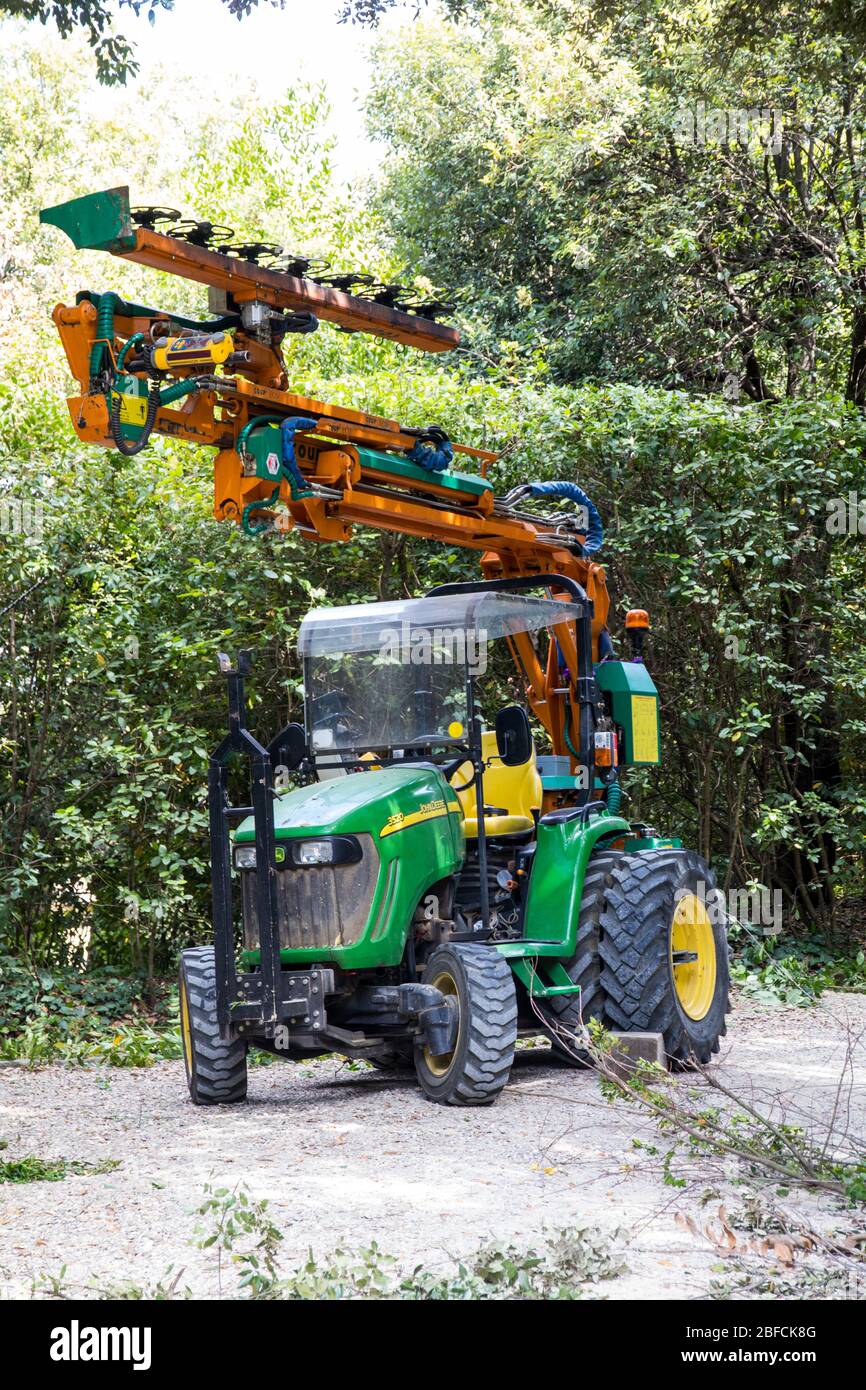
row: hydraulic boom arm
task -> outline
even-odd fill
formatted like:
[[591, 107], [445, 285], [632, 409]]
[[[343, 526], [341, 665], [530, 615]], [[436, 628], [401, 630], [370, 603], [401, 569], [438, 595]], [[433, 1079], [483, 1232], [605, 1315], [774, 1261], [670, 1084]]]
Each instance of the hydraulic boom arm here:
[[[569, 587], [548, 586], [556, 596], [571, 601], [581, 591], [591, 614], [591, 659], [572, 623], [558, 626], [544, 667], [526, 633], [512, 639], [512, 651], [525, 682], [528, 702], [550, 736], [554, 752], [569, 755], [573, 769], [586, 758], [591, 772], [594, 752], [586, 742], [604, 712], [590, 666], [610, 649], [606, 630], [609, 602], [603, 569], [594, 559], [597, 513], [544, 519], [519, 508], [526, 487], [497, 498], [487, 475], [496, 455], [449, 440], [442, 428], [410, 429], [396, 421], [292, 392], [280, 346], [287, 334], [316, 331], [320, 319], [348, 332], [367, 332], [434, 353], [458, 346], [458, 331], [436, 320], [448, 306], [418, 300], [399, 286], [377, 286], [364, 274], [327, 274], [305, 257], [286, 257], [280, 247], [232, 243], [230, 232], [207, 223], [184, 223], [173, 209], [130, 209], [128, 190], [120, 187], [44, 210], [42, 220], [62, 228], [78, 247], [96, 248], [206, 284], [209, 292], [209, 316], [198, 321], [126, 301], [115, 294], [79, 293], [74, 306], [58, 305], [52, 314], [79, 390], [68, 402], [73, 425], [80, 439], [134, 455], [155, 432], [214, 448], [214, 516], [238, 523], [250, 535], [269, 530], [327, 542], [348, 542], [356, 525], [431, 539], [478, 551], [483, 574], [492, 581], [562, 575]], [[455, 454], [478, 469], [462, 473], [451, 468]], [[575, 497], [574, 483], [543, 487]]]

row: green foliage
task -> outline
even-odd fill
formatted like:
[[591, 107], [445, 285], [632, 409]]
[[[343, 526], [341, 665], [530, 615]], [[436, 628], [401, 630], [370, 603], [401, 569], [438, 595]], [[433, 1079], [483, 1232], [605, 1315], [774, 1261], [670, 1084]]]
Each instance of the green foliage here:
[[[204, 1223], [197, 1243], [201, 1249], [217, 1248], [221, 1271], [223, 1253], [227, 1254], [237, 1270], [239, 1291], [252, 1298], [269, 1296], [277, 1280], [277, 1253], [282, 1234], [270, 1219], [267, 1199], [251, 1200], [245, 1185], [230, 1189], [206, 1184], [205, 1199], [196, 1212]], [[238, 1240], [250, 1242], [245, 1249], [236, 1249]]]
[[[180, 1284], [184, 1269], [175, 1270], [173, 1265], [169, 1265], [159, 1280], [150, 1285], [139, 1285], [132, 1281], [118, 1283], [110, 1280], [92, 1280], [85, 1291], [103, 1301], [168, 1301], [176, 1299], [188, 1300], [194, 1297], [189, 1287]], [[70, 1296], [65, 1281], [63, 1268], [56, 1281], [47, 1276], [34, 1284], [34, 1295], [43, 1294], [48, 1297]]]
[[[156, 1060], [177, 1058], [181, 1055], [176, 992], [166, 998], [163, 989], [141, 976], [131, 978], [108, 966], [82, 974], [68, 967], [50, 971], [29, 967], [23, 961], [0, 954], [0, 1059], [21, 1059], [33, 1065], [59, 1061], [67, 1065], [151, 1066]], [[144, 994], [156, 999], [155, 1009], [146, 1008]]]
[[[305, 609], [330, 594], [352, 602], [474, 573], [473, 558], [422, 541], [388, 546], [368, 533], [342, 548], [306, 547], [300, 539], [253, 541], [210, 519], [208, 459], [161, 442], [135, 461], [70, 444], [61, 410], [31, 386], [0, 384], [0, 464], [19, 499], [42, 503], [45, 542], [26, 535], [4, 536], [2, 673], [5, 693], [0, 782], [7, 811], [0, 834], [6, 887], [0, 929], [10, 946], [33, 944], [46, 962], [74, 960], [87, 947], [95, 961], [154, 972], [169, 967], [177, 944], [206, 939], [208, 879], [204, 795], [208, 751], [222, 734], [224, 696], [216, 671], [216, 651], [251, 646], [259, 655], [250, 689], [252, 726], [268, 733], [299, 711], [299, 671], [291, 637]], [[456, 437], [505, 451], [495, 476], [498, 491], [529, 477], [572, 476], [587, 487], [605, 517], [614, 637], [625, 608], [646, 603], [653, 613], [652, 668], [663, 697], [665, 767], [660, 775], [630, 777], [628, 812], [678, 834], [722, 867], [725, 886], [755, 881], [783, 891], [785, 911], [824, 931], [840, 895], [862, 886], [866, 789], [861, 758], [866, 670], [856, 593], [865, 581], [859, 538], [827, 534], [827, 500], [864, 487], [866, 429], [860, 415], [834, 402], [741, 408], [633, 388], [522, 389], [463, 379], [438, 368], [309, 382], [324, 394], [415, 423], [444, 418]]]
[[842, 954], [821, 936], [809, 935], [779, 942], [772, 938], [756, 937], [744, 928], [736, 927], [729, 935], [732, 947], [731, 976], [743, 994], [762, 1003], [776, 1003], [788, 1006], [809, 1006], [825, 991], [835, 989], [857, 992], [866, 991], [866, 955], [862, 949]]
[[542, 342], [550, 367], [560, 379], [650, 381], [769, 400], [836, 389], [862, 404], [866, 398], [863, 301], [866, 241], [860, 203], [866, 52], [858, 5], [785, 5], [756, 13], [736, 0], [708, 0], [696, 14], [693, 5], [591, 6], [572, 0], [527, 5], [520, 0], [488, 0], [473, 27], [423, 21], [390, 34], [378, 46], [368, 113], [372, 129], [388, 148], [379, 202], [407, 259], [466, 295], [473, 306], [478, 357], [498, 360], [510, 343], [530, 370]]
[[141, 997], [144, 981], [122, 975], [111, 967], [96, 970], [84, 975], [68, 971], [53, 973], [43, 969], [31, 969], [22, 961], [0, 955], [0, 1038], [13, 1034], [42, 1012], [52, 1015], [58, 1022], [92, 1017], [107, 1022], [123, 1017]]
[[409, 1272], [402, 1270], [396, 1258], [382, 1251], [377, 1242], [359, 1250], [337, 1249], [322, 1261], [310, 1250], [306, 1261], [286, 1276], [280, 1276], [277, 1260], [282, 1234], [272, 1221], [267, 1200], [253, 1200], [243, 1185], [230, 1189], [205, 1186], [205, 1200], [195, 1213], [201, 1218], [195, 1243], [202, 1249], [217, 1249], [221, 1287], [223, 1255], [227, 1255], [238, 1273], [238, 1294], [254, 1299], [310, 1299], [326, 1301], [352, 1299], [431, 1300], [575, 1300], [585, 1296], [590, 1286], [620, 1276], [626, 1269], [613, 1252], [612, 1238], [590, 1228], [575, 1228], [548, 1236], [541, 1251], [503, 1244], [482, 1245], [472, 1257], [459, 1261], [450, 1272], [436, 1273], [419, 1265]]
[[[674, 1141], [660, 1162], [664, 1185], [684, 1189], [688, 1180], [677, 1170], [682, 1160], [714, 1159], [737, 1164], [745, 1179], [776, 1182], [780, 1194], [792, 1186], [828, 1193], [854, 1206], [863, 1203], [866, 1192], [866, 1149], [858, 1137], [850, 1134], [834, 1110], [827, 1119], [813, 1120], [808, 1127], [786, 1120], [784, 1102], [778, 1096], [770, 1100], [732, 1092], [713, 1067], [699, 1067], [703, 1084], [685, 1087], [656, 1064], [642, 1061], [626, 1076], [620, 1067], [611, 1067], [609, 1059], [616, 1040], [595, 1021], [590, 1026], [590, 1057], [600, 1073], [602, 1094], [610, 1101], [624, 1100], [639, 1107], [655, 1121], [659, 1134]], [[643, 1146], [649, 1155], [659, 1157], [656, 1146]]]
[[11, 1183], [20, 1184], [46, 1181], [50, 1182], [61, 1181], [70, 1176], [86, 1176], [106, 1174], [120, 1168], [120, 1161], [108, 1159], [92, 1163], [81, 1160], [51, 1159], [46, 1160], [32, 1155], [28, 1155], [16, 1160], [0, 1160], [0, 1183]]
[[[523, 7], [492, 5], [484, 31], [417, 26], [401, 72], [394, 49], [372, 96], [372, 121], [393, 146], [389, 177], [377, 210], [334, 182], [322, 92], [298, 88], [268, 106], [245, 94], [205, 124], [191, 92], [147, 99], [149, 143], [123, 140], [133, 114], [121, 98], [105, 130], [96, 129], [79, 74], [58, 45], [12, 44], [0, 83], [3, 217], [0, 254], [10, 310], [0, 328], [0, 501], [39, 512], [38, 533], [3, 528], [0, 579], [0, 843], [0, 945], [50, 967], [81, 963], [156, 976], [173, 968], [177, 947], [207, 939], [209, 906], [205, 793], [207, 755], [224, 731], [224, 697], [215, 653], [250, 645], [258, 655], [249, 687], [252, 727], [266, 736], [299, 712], [300, 673], [292, 642], [302, 612], [327, 598], [349, 602], [410, 592], [478, 573], [474, 555], [419, 541], [359, 532], [348, 546], [309, 546], [294, 536], [253, 541], [211, 518], [210, 454], [160, 439], [132, 461], [76, 443], [63, 402], [67, 373], [47, 309], [83, 284], [194, 312], [203, 309], [199, 287], [95, 253], [74, 253], [36, 218], [39, 205], [126, 180], [150, 196], [390, 277], [407, 254], [447, 285], [463, 266], [474, 293], [466, 307], [467, 348], [448, 362], [328, 330], [287, 345], [292, 386], [418, 426], [441, 421], [454, 438], [501, 452], [491, 476], [498, 492], [533, 477], [577, 478], [604, 515], [614, 638], [628, 606], [649, 606], [653, 622], [651, 665], [663, 697], [664, 768], [628, 777], [626, 811], [692, 843], [720, 869], [724, 888], [753, 883], [782, 891], [785, 914], [824, 941], [842, 901], [864, 891], [866, 668], [859, 595], [866, 579], [861, 538], [827, 532], [827, 499], [866, 494], [866, 425], [836, 397], [747, 406], [641, 386], [551, 385], [550, 360], [594, 336], [614, 358], [589, 372], [655, 378], [660, 339], [637, 343], [635, 324], [656, 324], [645, 295], [667, 294], [675, 332], [689, 342], [730, 332], [717, 300], [693, 278], [689, 234], [704, 215], [689, 199], [664, 212], [680, 219], [672, 254], [647, 255], [648, 226], [627, 227], [658, 208], [652, 189], [620, 188], [656, 146], [628, 135], [655, 100], [642, 66], [598, 42], [591, 24], [575, 38], [568, 4], [555, 22]], [[28, 1014], [28, 1056], [66, 1040]], [[842, 971], [806, 952], [804, 969], [853, 986], [860, 965]], [[577, 226], [601, 268], [587, 272], [568, 241]], [[720, 169], [718, 149], [686, 189], [691, 200]], [[696, 52], [673, 25], [682, 73], [695, 72]], [[684, 287], [714, 308], [698, 323]], [[610, 187], [613, 236], [605, 232], [603, 190]], [[567, 318], [568, 332], [551, 339], [550, 315]], [[669, 74], [657, 114], [678, 88]], [[87, 1049], [93, 1029], [75, 1023]]]

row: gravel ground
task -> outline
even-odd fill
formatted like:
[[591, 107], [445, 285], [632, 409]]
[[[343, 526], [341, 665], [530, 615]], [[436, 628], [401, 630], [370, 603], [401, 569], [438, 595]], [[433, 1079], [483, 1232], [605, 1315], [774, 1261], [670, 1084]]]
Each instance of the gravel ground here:
[[[197, 1297], [218, 1295], [216, 1255], [189, 1244], [204, 1186], [246, 1184], [252, 1195], [270, 1199], [273, 1218], [284, 1234], [281, 1259], [288, 1270], [311, 1246], [322, 1256], [341, 1244], [356, 1247], [373, 1241], [408, 1264], [439, 1268], [490, 1239], [537, 1245], [544, 1227], [594, 1226], [615, 1236], [628, 1271], [597, 1290], [607, 1298], [704, 1298], [721, 1260], [717, 1250], [676, 1222], [677, 1211], [705, 1221], [699, 1198], [709, 1189], [734, 1207], [743, 1195], [718, 1162], [684, 1163], [685, 1189], [666, 1186], [659, 1159], [633, 1147], [633, 1138], [659, 1142], [654, 1125], [628, 1104], [603, 1100], [595, 1074], [562, 1068], [542, 1046], [520, 1051], [509, 1086], [493, 1108], [460, 1110], [427, 1103], [411, 1078], [350, 1069], [336, 1060], [252, 1068], [247, 1105], [199, 1110], [188, 1104], [181, 1063], [161, 1063], [147, 1070], [1, 1069], [0, 1074], [0, 1135], [9, 1144], [2, 1156], [121, 1161], [114, 1173], [0, 1187], [0, 1298], [30, 1297], [33, 1280], [66, 1270], [65, 1281], [79, 1295], [91, 1281], [151, 1286], [171, 1264]], [[835, 993], [810, 1010], [785, 1010], [741, 1002], [732, 1017], [719, 1073], [739, 1093], [782, 1096], [790, 1122], [818, 1123], [836, 1111], [841, 1127], [862, 1135], [866, 1126], [866, 997]], [[816, 1230], [851, 1229], [852, 1218], [833, 1199], [791, 1193], [783, 1204]], [[232, 1294], [232, 1275], [224, 1275], [222, 1293]]]

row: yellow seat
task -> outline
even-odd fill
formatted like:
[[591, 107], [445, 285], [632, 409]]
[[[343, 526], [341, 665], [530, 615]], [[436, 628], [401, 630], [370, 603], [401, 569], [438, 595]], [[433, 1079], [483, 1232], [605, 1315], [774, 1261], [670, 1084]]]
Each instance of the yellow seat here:
[[[523, 833], [533, 830], [536, 822], [533, 812], [540, 811], [542, 803], [542, 787], [534, 747], [530, 758], [521, 765], [507, 766], [498, 760], [495, 730], [482, 733], [482, 751], [485, 761], [493, 757], [493, 762], [484, 770], [483, 787], [485, 805], [495, 811], [484, 816], [485, 836], [494, 837]], [[463, 790], [459, 789], [472, 775], [472, 763], [464, 762], [452, 778], [463, 811], [465, 835], [470, 838], [478, 835], [478, 811], [475, 785]]]

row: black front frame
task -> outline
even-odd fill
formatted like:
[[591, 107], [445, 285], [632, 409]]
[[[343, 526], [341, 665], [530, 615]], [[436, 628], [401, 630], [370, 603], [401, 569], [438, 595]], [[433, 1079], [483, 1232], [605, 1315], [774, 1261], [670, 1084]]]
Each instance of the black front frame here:
[[[209, 809], [217, 1019], [222, 1038], [249, 1032], [272, 1038], [279, 1023], [296, 1015], [298, 1000], [283, 988], [277, 903], [274, 814], [274, 757], [285, 738], [282, 731], [266, 748], [247, 730], [244, 682], [251, 668], [251, 652], [241, 651], [235, 668], [221, 655], [220, 668], [227, 682], [229, 731], [209, 760]], [[253, 815], [256, 853], [256, 904], [259, 934], [260, 972], [239, 979], [235, 965], [231, 846], [231, 821]], [[228, 794], [228, 773], [231, 760], [237, 753], [249, 759], [251, 805], [231, 806]]]

